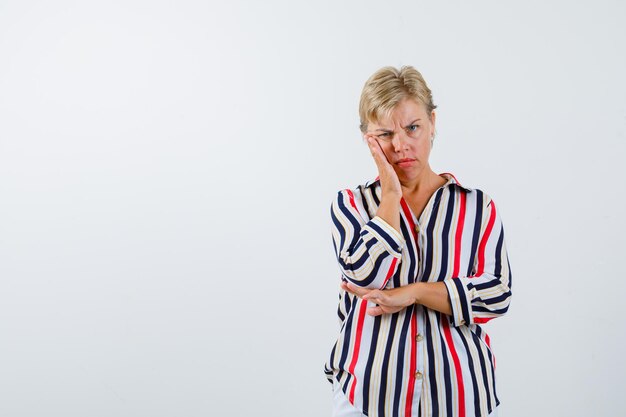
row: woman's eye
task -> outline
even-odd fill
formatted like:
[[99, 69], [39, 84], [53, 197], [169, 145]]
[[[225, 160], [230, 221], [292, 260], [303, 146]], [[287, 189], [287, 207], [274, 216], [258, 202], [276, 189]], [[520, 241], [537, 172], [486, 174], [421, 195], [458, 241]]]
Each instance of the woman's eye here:
[[420, 127], [417, 125], [412, 125], [408, 127], [408, 130], [412, 132], [418, 129]]
[[385, 133], [378, 135], [378, 138], [383, 139], [387, 139], [391, 136], [390, 135], [389, 133]]

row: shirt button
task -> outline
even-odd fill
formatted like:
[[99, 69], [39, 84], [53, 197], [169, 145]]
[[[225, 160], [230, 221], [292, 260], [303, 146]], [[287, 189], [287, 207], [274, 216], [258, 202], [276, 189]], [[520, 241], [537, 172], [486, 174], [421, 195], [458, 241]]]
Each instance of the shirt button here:
[[420, 372], [416, 372], [415, 374], [415, 378], [419, 380], [423, 379], [422, 378], [422, 373]]
[[416, 339], [417, 342], [421, 342], [423, 340], [423, 336], [421, 334], [417, 334]]
[[418, 234], [420, 232], [419, 225], [416, 224], [415, 226], [415, 230]]

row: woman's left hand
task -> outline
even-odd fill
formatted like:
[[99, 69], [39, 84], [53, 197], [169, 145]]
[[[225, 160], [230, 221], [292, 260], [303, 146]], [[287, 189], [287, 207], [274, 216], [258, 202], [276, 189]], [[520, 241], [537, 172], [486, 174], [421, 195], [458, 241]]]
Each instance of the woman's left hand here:
[[416, 292], [417, 288], [417, 284], [411, 284], [400, 287], [382, 290], [361, 288], [349, 282], [342, 281], [341, 288], [365, 300], [378, 304], [376, 307], [367, 307], [367, 315], [376, 316], [383, 314], [388, 314], [397, 312], [416, 302], [417, 298]]

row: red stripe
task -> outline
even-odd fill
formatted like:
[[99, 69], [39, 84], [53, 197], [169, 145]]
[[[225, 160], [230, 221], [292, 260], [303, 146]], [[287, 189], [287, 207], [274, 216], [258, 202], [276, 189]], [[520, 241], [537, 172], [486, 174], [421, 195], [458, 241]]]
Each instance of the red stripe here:
[[444, 335], [449, 347], [453, 361], [456, 375], [457, 385], [458, 399], [459, 417], [465, 417], [465, 410], [464, 387], [462, 372], [459, 358], [453, 343], [451, 332], [449, 326], [447, 317], [442, 313], [442, 319], [441, 321], [443, 325]]
[[[417, 327], [416, 312], [414, 308], [414, 312], [411, 318], [411, 349], [409, 369], [409, 374], [407, 394], [407, 399], [405, 409], [405, 416], [411, 416], [415, 382], [416, 362], [417, 361], [416, 354], [416, 336], [418, 331]], [[415, 229], [415, 224], [410, 210], [406, 202], [403, 197], [401, 200], [401, 208], [408, 223], [414, 240], [416, 249], [418, 250], [418, 242], [417, 233]]]
[[349, 196], [350, 203], [353, 208], [358, 212], [359, 212], [354, 200], [354, 196], [352, 191], [348, 189], [349, 190], [346, 190]]
[[[460, 362], [452, 340], [452, 337], [447, 318], [443, 317], [442, 319], [444, 334], [450, 349], [453, 360], [456, 376], [457, 374], [457, 391], [459, 394], [459, 402], [458, 406], [459, 410], [459, 416], [463, 417], [465, 414], [464, 387]], [[460, 193], [460, 201], [459, 216], [455, 236], [454, 267], [452, 277], [458, 277], [460, 265], [462, 238], [466, 209], [466, 197], [465, 193]]]
[[412, 216], [411, 212], [404, 198], [402, 197], [400, 202], [402, 210], [409, 225], [417, 248], [417, 244], [418, 240], [417, 237], [417, 233], [415, 229], [415, 223]]
[[405, 407], [405, 416], [411, 416], [415, 382], [416, 362], [416, 346], [417, 324], [415, 313], [415, 308], [414, 313], [411, 318], [411, 350], [409, 372], [410, 372], [408, 385], [406, 406]]
[[353, 375], [353, 379], [349, 394], [349, 399], [350, 403], [354, 404], [354, 394], [357, 381], [354, 371], [358, 358], [361, 341], [362, 332], [366, 309], [367, 301], [359, 298], [360, 306], [356, 331], [355, 340], [355, 345], [353, 355], [351, 362], [349, 366], [349, 373]]
[[496, 212], [495, 205], [492, 200], [491, 204], [491, 208], [490, 217], [484, 234], [479, 246], [478, 255], [478, 264], [477, 269], [476, 276], [482, 275], [484, 271], [484, 267], [485, 249], [487, 242], [493, 228], [495, 222], [495, 218]]
[[454, 267], [452, 277], [458, 277], [460, 266], [460, 255], [465, 216], [466, 208], [466, 195], [462, 192], [460, 195], [460, 203], [459, 216], [456, 230], [455, 239]]
[[[489, 337], [487, 333], [485, 331], [484, 336], [485, 334], [485, 341], [490, 350], [491, 350], [490, 338]], [[496, 368], [496, 361], [495, 356], [492, 351], [492, 357], [493, 361], [494, 369]]]
[[397, 263], [398, 258], [396, 258], [394, 257], [391, 264], [384, 282], [381, 287], [381, 289], [385, 287], [388, 281], [393, 274], [395, 270], [395, 267]]
[[[365, 300], [359, 299], [360, 304], [355, 339], [354, 352], [348, 369], [349, 373], [353, 375], [353, 378], [348, 398], [349, 398], [350, 403], [354, 404], [354, 398], [357, 381], [354, 371], [358, 359], [362, 335], [363, 326], [367, 305], [367, 301]], [[386, 277], [383, 287], [385, 286], [388, 280], [393, 274], [397, 262], [397, 258], [393, 258], [391, 265]], [[354, 199], [354, 196], [351, 190], [346, 190], [348, 194], [351, 206], [358, 212]]]
[[485, 317], [483, 318], [479, 317], [475, 317], [474, 319], [474, 323], [481, 324], [482, 324], [486, 323], [494, 318], [495, 317]]

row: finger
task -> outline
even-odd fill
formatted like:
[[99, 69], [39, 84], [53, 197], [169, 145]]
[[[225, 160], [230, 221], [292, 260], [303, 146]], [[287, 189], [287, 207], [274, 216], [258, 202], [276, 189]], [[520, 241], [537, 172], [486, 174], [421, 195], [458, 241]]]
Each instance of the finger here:
[[370, 151], [378, 170], [381, 175], [395, 175], [393, 168], [388, 159], [377, 140], [373, 140], [374, 143], [370, 145]]
[[370, 135], [366, 137], [367, 143], [370, 150], [370, 151], [374, 157], [379, 157], [382, 150], [378, 141], [376, 137]]
[[363, 297], [363, 299], [367, 301], [377, 305], [381, 305], [384, 306], [384, 304], [381, 304], [377, 298]]
[[363, 298], [374, 302], [378, 302], [382, 295], [382, 292], [379, 290], [370, 290]]
[[384, 154], [380, 145], [376, 138], [372, 137], [373, 136], [368, 136], [367, 140], [370, 151], [375, 160], [377, 164], [384, 164], [385, 161], [386, 163], [386, 157], [385, 159]]
[[377, 291], [379, 292], [375, 295], [375, 299], [378, 304], [382, 304], [385, 305], [389, 304], [390, 300], [388, 296], [382, 291]]
[[352, 293], [357, 294], [360, 292], [360, 288], [357, 286], [348, 281], [347, 281], [344, 283], [348, 291]]
[[368, 315], [373, 316], [378, 316], [384, 314], [384, 312], [380, 306], [376, 306], [374, 307], [368, 307], [366, 311]]
[[353, 284], [348, 281], [344, 281], [346, 282], [342, 282], [342, 288], [347, 291], [360, 297], [361, 297], [370, 292], [370, 290], [366, 289], [364, 289]]

